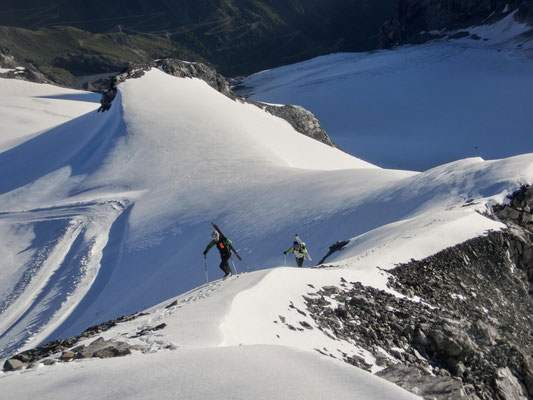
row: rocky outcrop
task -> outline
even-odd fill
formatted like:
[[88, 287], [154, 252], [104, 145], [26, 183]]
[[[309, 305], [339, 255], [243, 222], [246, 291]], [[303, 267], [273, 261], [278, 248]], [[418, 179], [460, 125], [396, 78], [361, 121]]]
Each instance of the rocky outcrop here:
[[3, 68], [15, 68], [18, 66], [13, 55], [12, 55], [7, 47], [0, 44], [0, 67]]
[[283, 119], [290, 123], [293, 128], [298, 132], [330, 146], [336, 147], [329, 137], [317, 118], [309, 111], [300, 106], [292, 105], [281, 105], [283, 106], [269, 105], [259, 103], [258, 106], [273, 115]]
[[0, 44], [0, 68], [10, 69], [8, 72], [0, 73], [0, 78], [17, 79], [40, 83], [51, 83], [40, 71], [31, 64], [23, 63], [16, 60], [7, 47]]
[[[383, 368], [379, 375], [427, 399], [533, 399], [533, 317], [530, 312], [533, 307], [533, 224], [532, 219], [533, 187], [523, 187], [511, 197], [506, 205], [494, 206], [494, 215], [508, 224], [509, 229], [473, 239], [420, 261], [413, 261], [392, 270], [389, 286], [406, 297], [401, 297], [353, 282], [340, 281], [339, 286], [328, 286], [304, 298], [309, 312], [323, 332], [338, 339], [352, 341], [373, 354], [378, 365]], [[344, 361], [369, 370], [364, 360], [346, 356]]]
[[215, 70], [202, 63], [194, 62], [190, 62], [173, 59], [165, 59], [156, 61], [156, 65], [168, 74], [178, 77], [185, 78], [197, 78], [203, 80], [214, 89], [231, 98], [238, 98], [230, 89], [229, 85], [224, 77], [216, 72]]
[[76, 347], [71, 350], [65, 351], [61, 354], [60, 359], [62, 361], [69, 361], [74, 359], [91, 358], [95, 357], [100, 358], [110, 358], [123, 356], [131, 354], [131, 351], [134, 347], [124, 342], [120, 342], [111, 340], [106, 340], [101, 337], [87, 345], [81, 345]]
[[[515, 18], [521, 22], [528, 23], [533, 26], [533, 6], [529, 0], [399, 0], [395, 16], [380, 27], [380, 48], [389, 48], [396, 45], [410, 43], [418, 43], [437, 38], [443, 35], [440, 31], [448, 31], [457, 30], [498, 21], [510, 13], [516, 11]], [[465, 31], [466, 36], [470, 35]]]
[[335, 252], [342, 251], [347, 244], [349, 244], [349, 240], [346, 240], [342, 241], [338, 241], [329, 247], [329, 251], [328, 252], [318, 263], [318, 265], [322, 264], [326, 261], [328, 257], [335, 253]]
[[[146, 314], [140, 313], [135, 314], [114, 319], [98, 325], [93, 326], [87, 329], [81, 334], [75, 337], [64, 339], [60, 339], [49, 342], [36, 348], [19, 353], [4, 362], [3, 371], [6, 372], [25, 368], [29, 368], [38, 363], [42, 363], [48, 365], [58, 362], [66, 362], [77, 359], [96, 357], [101, 358], [106, 358], [124, 356], [130, 354], [132, 350], [137, 348], [126, 343], [99, 338], [87, 345], [78, 345], [79, 342], [92, 338], [123, 322], [128, 322]], [[157, 330], [162, 329], [165, 327], [160, 325], [152, 330]], [[151, 330], [147, 328], [142, 334], [145, 334]]]
[[509, 254], [513, 263], [527, 274], [529, 281], [529, 294], [533, 296], [533, 187], [523, 186], [521, 189], [509, 197], [509, 203], [502, 205], [497, 205], [493, 207], [494, 215], [509, 226], [509, 230], [515, 240], [509, 242]]

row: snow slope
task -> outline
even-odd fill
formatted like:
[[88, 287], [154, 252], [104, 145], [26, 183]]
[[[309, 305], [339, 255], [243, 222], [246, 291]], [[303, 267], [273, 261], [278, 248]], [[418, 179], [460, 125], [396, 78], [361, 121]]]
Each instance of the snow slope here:
[[[291, 384], [308, 399], [325, 397], [318, 387], [327, 386], [337, 398], [413, 398], [404, 392], [341, 362], [318, 356], [314, 348], [326, 348], [335, 358], [342, 352], [368, 357], [355, 343], [337, 343], [315, 330], [293, 333], [275, 322], [283, 314], [289, 323], [299, 324], [302, 314], [287, 309], [291, 301], [298, 309], [309, 286], [339, 285], [342, 278], [385, 289], [386, 269], [413, 257], [420, 258], [504, 225], [478, 214], [522, 185], [533, 182], [533, 153], [495, 161], [471, 158], [443, 165], [422, 173], [382, 169], [296, 133], [289, 124], [253, 106], [228, 99], [200, 80], [171, 77], [154, 68], [141, 78], [124, 81], [109, 113], [90, 111], [39, 134], [20, 138], [20, 144], [0, 152], [0, 256], [3, 261], [0, 297], [0, 357], [55, 338], [75, 335], [91, 325], [153, 306], [148, 315], [108, 331], [105, 337], [128, 339], [131, 333], [164, 320], [167, 328], [137, 340], [151, 356], [136, 353], [121, 360], [81, 361], [70, 370], [61, 365], [0, 376], [0, 387], [23, 398], [45, 390], [50, 398], [69, 398], [79, 391], [93, 398], [99, 384], [114, 380], [105, 396], [141, 398], [149, 389], [163, 392], [170, 398], [187, 382], [194, 382], [194, 398], [210, 398], [221, 391], [235, 397], [283, 398]], [[210, 239], [210, 222], [215, 220], [236, 246], [245, 261], [235, 265], [242, 276], [221, 283], [218, 253], [210, 252], [204, 265], [202, 252]], [[293, 257], [283, 258], [283, 251], [289, 248], [297, 231], [305, 241], [316, 263], [336, 240], [352, 239], [346, 249], [328, 259], [331, 269], [293, 269]], [[207, 269], [211, 283], [179, 297], [178, 307], [166, 309], [169, 299], [205, 283]], [[83, 97], [64, 101], [62, 108], [73, 115]], [[297, 370], [321, 377], [310, 386], [302, 387], [304, 378]], [[16, 130], [19, 122], [11, 119], [7, 130]], [[10, 114], [9, 107], [0, 107], [0, 117]], [[40, 113], [47, 107], [33, 103]], [[249, 382], [252, 378], [260, 380], [256, 387]], [[165, 382], [154, 390], [153, 382]], [[266, 370], [254, 372], [262, 364]]]
[[[34, 370], [0, 375], [0, 387], [12, 396], [27, 398], [35, 396], [45, 399], [67, 399], [71, 397], [113, 399], [120, 398], [137, 399], [158, 398], [211, 399], [215, 398], [238, 399], [320, 399], [324, 398], [374, 400], [419, 398], [393, 385], [357, 368], [317, 353], [286, 346], [282, 340], [274, 345], [264, 344], [229, 346], [219, 343], [225, 333], [218, 328], [223, 316], [231, 311], [235, 296], [252, 288], [271, 274], [267, 271], [260, 271], [222, 282], [218, 281], [177, 298], [177, 306], [165, 307], [172, 299], [147, 311], [147, 315], [111, 329], [102, 335], [107, 339], [126, 340], [142, 349], [127, 357], [103, 360], [93, 359], [38, 368]], [[131, 340], [132, 335], [148, 327], [162, 323], [168, 324], [164, 329]], [[269, 310], [255, 309], [258, 314]], [[308, 275], [312, 270], [300, 271]]]
[[267, 102], [302, 105], [316, 115], [334, 142], [349, 153], [382, 167], [421, 171], [449, 162], [469, 157], [479, 156], [485, 159], [496, 159], [533, 151], [533, 119], [531, 94], [533, 90], [533, 44], [530, 26], [516, 23], [511, 14], [497, 24], [470, 28], [469, 33], [481, 39], [440, 40], [422, 45], [400, 47], [395, 49], [364, 53], [333, 54], [255, 74], [245, 79], [237, 93]]
[[98, 94], [62, 88], [50, 85], [36, 85], [32, 83], [18, 80], [0, 79], [0, 108], [2, 117], [0, 121], [0, 151], [4, 151], [17, 145], [44, 131], [61, 124], [97, 108], [99, 104], [100, 97]]
[[[296, 226], [346, 207], [345, 199], [353, 193], [369, 192], [378, 186], [412, 174], [382, 170], [295, 132], [289, 124], [253, 106], [232, 101], [199, 80], [177, 79], [155, 69], [141, 79], [124, 82], [112, 110], [102, 115], [94, 111], [71, 120], [2, 153], [0, 157], [1, 228], [6, 238], [1, 254], [6, 261], [1, 302], [2, 317], [0, 341], [6, 354], [31, 337], [36, 340], [75, 334], [92, 324], [144, 308], [197, 286], [204, 278], [201, 253], [209, 240], [210, 222], [216, 220], [236, 243], [247, 261], [243, 268], [248, 270], [277, 265], [282, 248], [289, 244]], [[351, 175], [362, 182], [375, 175], [377, 180], [356, 188], [334, 182], [347, 179]], [[212, 253], [209, 260], [214, 278], [218, 275], [216, 256]], [[256, 244], [268, 241], [277, 244], [263, 247], [255, 254]], [[323, 193], [310, 200], [309, 195], [317, 190]], [[351, 171], [369, 171], [362, 176]]]

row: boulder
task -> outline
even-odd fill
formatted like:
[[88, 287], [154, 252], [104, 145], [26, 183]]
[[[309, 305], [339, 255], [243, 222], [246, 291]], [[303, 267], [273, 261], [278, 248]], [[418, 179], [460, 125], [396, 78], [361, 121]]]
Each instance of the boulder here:
[[517, 378], [508, 367], [504, 368], [501, 368], [496, 371], [495, 381], [495, 385], [499, 395], [501, 399], [506, 400], [528, 400], [528, 395], [527, 390], [521, 382]]
[[76, 355], [73, 351], [64, 351], [60, 357], [60, 360], [63, 361], [70, 361], [74, 359]]
[[24, 368], [27, 364], [17, 359], [9, 359], [7, 360], [6, 360], [3, 367], [3, 371], [5, 372], [18, 370]]
[[445, 376], [432, 376], [428, 371], [418, 367], [407, 366], [400, 364], [390, 366], [376, 374], [381, 377], [400, 386], [413, 393], [426, 399], [470, 399], [474, 398], [466, 394], [462, 386], [461, 381]]

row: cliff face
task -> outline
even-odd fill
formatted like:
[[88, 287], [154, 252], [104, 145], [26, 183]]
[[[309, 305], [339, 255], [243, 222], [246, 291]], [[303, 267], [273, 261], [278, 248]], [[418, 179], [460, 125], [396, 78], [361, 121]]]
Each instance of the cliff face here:
[[405, 0], [400, 0], [394, 17], [385, 23], [380, 30], [380, 47], [389, 48], [395, 45], [410, 43], [420, 43], [435, 38], [435, 34], [428, 33], [443, 30], [455, 30], [497, 21], [516, 11], [515, 17], [517, 21], [527, 23], [533, 26], [533, 5], [527, 0]]

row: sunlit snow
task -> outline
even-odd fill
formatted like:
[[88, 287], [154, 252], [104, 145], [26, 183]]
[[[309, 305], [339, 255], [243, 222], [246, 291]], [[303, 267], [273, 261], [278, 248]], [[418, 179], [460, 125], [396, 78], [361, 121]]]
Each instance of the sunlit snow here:
[[527, 34], [533, 27], [515, 22], [512, 14], [496, 24], [460, 30], [476, 36], [477, 41], [469, 37], [458, 40], [439, 40], [421, 45], [400, 47], [393, 50], [383, 50], [367, 53], [344, 53], [330, 55], [258, 73], [246, 78], [237, 93], [267, 102], [302, 105], [316, 115], [334, 142], [351, 154], [382, 167], [421, 171], [449, 162], [469, 157], [479, 156], [485, 159], [496, 159], [533, 151], [533, 71], [533, 42]]
[[[506, 139], [495, 146], [484, 136], [486, 144], [508, 150], [510, 158], [487, 160], [472, 155], [455, 120], [445, 118], [434, 123], [447, 138], [427, 156], [439, 164], [421, 173], [387, 169], [325, 145], [299, 134], [286, 122], [254, 106], [224, 97], [201, 80], [176, 78], [155, 69], [122, 84], [109, 112], [96, 113], [97, 95], [0, 78], [0, 118], [0, 271], [0, 354], [2, 358], [52, 339], [76, 335], [91, 325], [144, 309], [146, 315], [108, 330], [101, 336], [140, 345], [144, 351], [119, 359], [78, 361], [0, 375], [0, 388], [15, 397], [62, 399], [84, 397], [145, 399], [149, 397], [211, 399], [216, 397], [280, 399], [392, 399], [417, 397], [341, 361], [343, 353], [362, 357], [377, 371], [375, 360], [354, 342], [333, 340], [318, 329], [290, 330], [280, 322], [314, 324], [311, 318], [294, 310], [305, 308], [302, 295], [322, 286], [355, 281], [400, 295], [387, 288], [387, 270], [402, 262], [427, 257], [447, 247], [506, 226], [483, 214], [523, 184], [533, 184], [533, 156], [531, 147], [530, 114], [509, 114], [531, 82], [530, 61], [512, 53], [456, 43], [437, 43], [372, 54], [336, 55], [275, 71], [272, 92], [302, 95], [320, 86], [319, 106], [346, 95], [342, 91], [329, 95], [332, 81], [355, 94], [361, 114], [344, 119], [339, 104], [336, 123], [352, 130], [354, 120], [375, 126], [376, 132], [385, 129], [402, 111], [389, 88], [392, 83], [408, 87], [412, 95], [400, 97], [403, 105], [423, 125], [437, 116], [425, 108], [430, 87], [412, 79], [422, 67], [448, 75], [447, 96], [464, 86], [467, 76], [454, 77], [452, 65], [470, 59], [473, 75], [482, 61], [503, 77], [511, 96], [493, 93], [500, 101], [516, 100], [496, 115], [499, 102], [478, 104], [466, 113], [459, 95], [446, 105], [455, 113], [481, 122], [481, 114]], [[218, 253], [213, 249], [204, 262], [202, 253], [209, 241], [212, 221], [216, 221], [244, 259], [231, 266], [240, 275], [221, 282]], [[372, 136], [383, 148], [374, 155], [390, 160], [415, 158], [420, 137], [398, 130], [398, 141]], [[283, 256], [297, 232], [306, 243], [314, 262], [306, 261], [303, 269], [294, 268], [294, 256]], [[312, 268], [338, 240], [350, 240], [345, 249], [330, 256], [321, 268]], [[164, 321], [166, 328], [135, 339], [133, 333]], [[458, 160], [443, 164], [450, 148], [459, 149]], [[391, 93], [389, 105], [384, 102], [384, 93]], [[516, 141], [522, 141], [520, 148], [510, 146]], [[348, 65], [356, 67], [345, 76]], [[477, 87], [464, 93], [477, 93]]]

